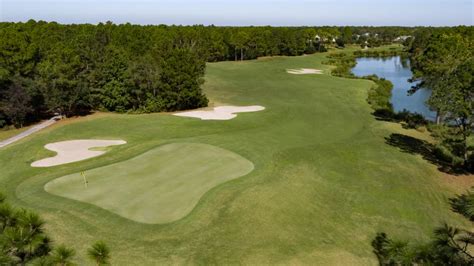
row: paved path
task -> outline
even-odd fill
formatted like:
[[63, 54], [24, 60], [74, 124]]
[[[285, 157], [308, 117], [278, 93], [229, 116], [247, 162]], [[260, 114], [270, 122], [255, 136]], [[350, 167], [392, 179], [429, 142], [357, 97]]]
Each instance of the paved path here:
[[33, 127], [21, 133], [3, 141], [0, 141], [0, 148], [4, 147], [15, 142], [20, 140], [47, 127], [55, 123], [61, 118], [60, 116], [56, 116]]

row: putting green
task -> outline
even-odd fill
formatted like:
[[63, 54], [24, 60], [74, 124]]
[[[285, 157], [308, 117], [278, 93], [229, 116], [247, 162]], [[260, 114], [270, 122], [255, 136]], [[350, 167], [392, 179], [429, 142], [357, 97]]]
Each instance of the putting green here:
[[[447, 198], [465, 192], [474, 181], [473, 176], [449, 176], [418, 155], [406, 152], [386, 142], [394, 132], [426, 140], [428, 133], [403, 129], [400, 125], [375, 120], [367, 100], [367, 91], [374, 83], [360, 79], [346, 79], [326, 75], [293, 75], [286, 73], [287, 69], [314, 68], [329, 74], [329, 67], [320, 63], [328, 60], [326, 52], [308, 56], [267, 58], [252, 61], [209, 63], [206, 72], [204, 88], [212, 107], [225, 105], [240, 106], [262, 105], [266, 111], [242, 114], [231, 120], [219, 121], [182, 118], [168, 114], [121, 114], [99, 113], [82, 118], [67, 120], [5, 148], [0, 149], [0, 189], [15, 206], [33, 210], [46, 220], [47, 232], [57, 244], [64, 244], [78, 251], [74, 264], [89, 265], [90, 260], [84, 250], [97, 240], [105, 240], [112, 250], [111, 265], [179, 265], [184, 264], [223, 265], [376, 265], [377, 261], [372, 251], [371, 241], [380, 230], [397, 239], [429, 240], [434, 228], [444, 223], [469, 229], [472, 224], [450, 211]], [[197, 148], [175, 153], [180, 149], [164, 146], [158, 149], [178, 150], [171, 155], [164, 151], [159, 155], [139, 158], [160, 145], [177, 142], [214, 145], [241, 155], [255, 164], [255, 170], [246, 176], [218, 186], [206, 193], [214, 184], [202, 188], [206, 174], [190, 175], [206, 165], [193, 161], [205, 161], [221, 167], [220, 157], [202, 158], [205, 149]], [[115, 146], [104, 155], [93, 159], [46, 169], [30, 167], [31, 162], [50, 156], [44, 144], [73, 139], [124, 139], [128, 145]], [[156, 192], [160, 182], [147, 175], [162, 178], [166, 172], [180, 171], [191, 176], [183, 181], [184, 191], [167, 197], [169, 205], [149, 201], [173, 191], [171, 184]], [[81, 178], [61, 188], [48, 184], [48, 191], [67, 194], [62, 197], [46, 192], [44, 186], [56, 178], [79, 172], [86, 169], [97, 169], [85, 172], [90, 182], [86, 199]], [[130, 220], [144, 214], [145, 207], [149, 209], [151, 215], [164, 215], [167, 207], [169, 220], [186, 217], [173, 223], [149, 225]], [[123, 219], [113, 207], [127, 211], [129, 216]], [[110, 212], [98, 201], [111, 201]], [[197, 204], [190, 202], [190, 194], [202, 189], [193, 199]], [[169, 213], [175, 210], [182, 212], [174, 217]], [[193, 157], [192, 163], [187, 163], [188, 155]], [[99, 177], [108, 180], [99, 185]], [[67, 200], [75, 194], [79, 200]], [[218, 148], [217, 153], [228, 154]]]
[[83, 176], [79, 173], [60, 177], [46, 184], [44, 190], [59, 196], [93, 204], [129, 219], [139, 222], [152, 224], [172, 222], [185, 216], [190, 212], [205, 193], [214, 187], [225, 182], [245, 175], [251, 172], [254, 167], [251, 162], [239, 155], [227, 150], [218, 147], [205, 144], [187, 143], [174, 143], [159, 147], [126, 161], [91, 170], [85, 173], [88, 184], [86, 188]]

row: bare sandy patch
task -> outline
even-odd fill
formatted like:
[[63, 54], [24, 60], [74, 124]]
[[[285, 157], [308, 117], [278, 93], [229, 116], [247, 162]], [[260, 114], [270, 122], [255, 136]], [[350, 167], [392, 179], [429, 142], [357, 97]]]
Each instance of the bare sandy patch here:
[[184, 112], [173, 114], [176, 116], [185, 117], [198, 118], [202, 120], [229, 120], [237, 117], [236, 113], [250, 112], [254, 112], [261, 111], [265, 109], [265, 107], [256, 105], [254, 106], [224, 106], [216, 107], [212, 110], [203, 110]]
[[298, 75], [311, 74], [323, 74], [323, 72], [322, 70], [314, 69], [304, 68], [300, 68], [302, 69], [287, 69], [287, 73], [292, 74]]
[[65, 141], [47, 144], [45, 148], [52, 151], [57, 152], [56, 156], [36, 161], [31, 164], [32, 167], [49, 167], [61, 165], [84, 160], [95, 157], [100, 156], [106, 153], [106, 151], [89, 150], [92, 148], [98, 148], [111, 146], [118, 145], [122, 145], [126, 143], [126, 141], [120, 140], [74, 140], [70, 141]]

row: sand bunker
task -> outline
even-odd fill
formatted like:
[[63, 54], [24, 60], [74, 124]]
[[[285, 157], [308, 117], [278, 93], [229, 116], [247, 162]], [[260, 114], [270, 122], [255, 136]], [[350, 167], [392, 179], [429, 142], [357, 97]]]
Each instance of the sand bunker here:
[[31, 164], [32, 167], [50, 167], [79, 161], [84, 160], [102, 155], [106, 153], [106, 151], [92, 151], [88, 149], [95, 148], [106, 147], [116, 145], [122, 145], [126, 143], [126, 141], [120, 140], [73, 140], [71, 141], [65, 141], [47, 144], [45, 148], [52, 151], [57, 152], [56, 156], [36, 161]]
[[234, 118], [237, 116], [236, 113], [261, 111], [266, 108], [262, 106], [240, 106], [242, 107], [234, 106], [219, 106], [221, 107], [216, 107], [212, 110], [207, 111], [203, 110], [199, 111], [192, 111], [173, 114], [176, 116], [186, 117], [199, 118], [202, 120], [229, 120]]
[[287, 69], [287, 73], [292, 74], [298, 75], [309, 74], [323, 74], [323, 72], [322, 70], [314, 69], [303, 68], [299, 69]]

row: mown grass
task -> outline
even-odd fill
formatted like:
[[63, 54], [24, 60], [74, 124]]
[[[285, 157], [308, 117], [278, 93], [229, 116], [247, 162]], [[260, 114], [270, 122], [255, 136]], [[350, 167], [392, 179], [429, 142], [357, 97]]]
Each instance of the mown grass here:
[[[96, 239], [104, 239], [112, 248], [112, 263], [118, 265], [183, 264], [223, 264], [232, 263], [255, 264], [375, 264], [369, 243], [376, 232], [382, 230], [396, 238], [427, 239], [434, 227], [445, 221], [456, 225], [463, 222], [448, 209], [447, 198], [454, 194], [454, 187], [443, 180], [447, 177], [418, 155], [402, 152], [398, 148], [386, 144], [386, 138], [395, 131], [384, 122], [376, 121], [366, 100], [368, 89], [373, 85], [370, 81], [339, 78], [327, 75], [291, 75], [286, 73], [287, 68], [313, 68], [327, 70], [331, 66], [323, 65], [325, 54], [301, 57], [282, 57], [242, 62], [225, 62], [208, 64], [205, 91], [214, 103], [241, 105], [261, 105], [268, 108], [262, 112], [241, 114], [235, 119], [227, 121], [203, 121], [172, 116], [168, 114], [92, 116], [72, 123], [60, 124], [0, 151], [0, 184], [15, 205], [34, 209], [47, 220], [48, 231], [56, 241], [78, 249], [77, 263], [86, 263], [85, 249]], [[149, 225], [135, 222], [90, 204], [66, 199], [45, 192], [43, 185], [58, 177], [127, 160], [161, 145], [175, 142], [200, 143], [218, 146], [241, 155], [255, 164], [255, 170], [248, 175], [217, 186], [204, 195], [190, 214], [176, 222], [160, 225]], [[29, 163], [48, 154], [41, 146], [50, 142], [81, 138], [124, 139], [129, 144], [113, 148], [107, 155], [86, 161], [48, 169], [30, 168]]]
[[12, 137], [25, 131], [29, 129], [31, 127], [23, 127], [18, 129], [16, 128], [4, 129], [0, 129], [0, 141], [2, 141]]
[[86, 172], [69, 175], [58, 178], [46, 184], [45, 191], [63, 197], [93, 204], [134, 221], [151, 224], [166, 223], [172, 222], [182, 218], [190, 212], [205, 193], [214, 187], [230, 180], [244, 176], [253, 170], [253, 164], [239, 155], [214, 146], [194, 143], [173, 143], [156, 148], [138, 156], [125, 161], [90, 170]]

